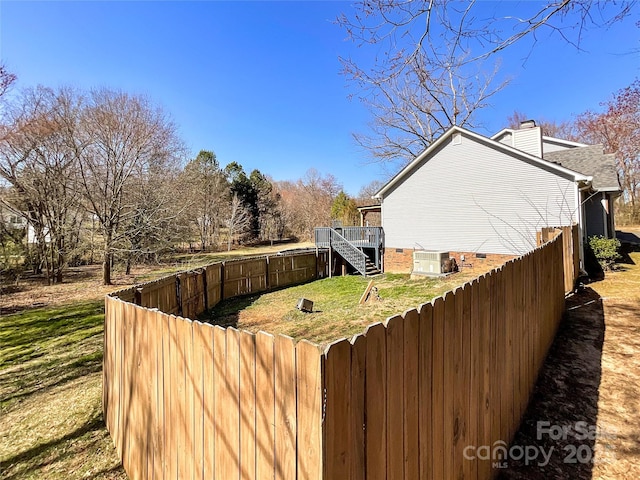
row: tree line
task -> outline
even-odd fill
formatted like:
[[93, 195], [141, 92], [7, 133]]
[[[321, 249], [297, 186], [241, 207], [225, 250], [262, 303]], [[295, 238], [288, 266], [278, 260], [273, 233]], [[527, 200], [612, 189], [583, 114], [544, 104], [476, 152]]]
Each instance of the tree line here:
[[49, 283], [61, 282], [68, 265], [101, 262], [103, 283], [111, 284], [113, 265], [120, 262], [129, 274], [132, 264], [181, 247], [207, 251], [232, 248], [232, 244], [290, 238], [311, 240], [314, 226], [330, 225], [332, 204], [343, 189], [335, 177], [310, 170], [303, 178], [293, 181], [275, 181], [257, 169], [247, 173], [235, 160], [222, 167], [213, 151], [203, 150], [194, 158], [188, 159], [186, 148], [169, 116], [144, 96], [104, 88], [86, 91], [68, 88], [53, 89], [41, 86], [25, 89], [9, 97], [6, 93], [16, 77], [2, 67], [0, 82], [1, 110], [0, 135], [0, 239], [5, 269], [11, 262], [6, 259], [25, 259], [24, 266], [44, 275]]

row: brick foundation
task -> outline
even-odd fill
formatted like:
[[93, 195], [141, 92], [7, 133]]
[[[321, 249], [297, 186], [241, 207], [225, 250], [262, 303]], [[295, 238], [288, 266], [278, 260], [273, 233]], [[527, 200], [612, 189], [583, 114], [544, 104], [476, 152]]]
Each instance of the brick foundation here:
[[[450, 252], [450, 256], [454, 258], [461, 270], [472, 269], [478, 271], [479, 274], [493, 269], [516, 257], [515, 255], [468, 252]], [[390, 273], [411, 273], [413, 266], [413, 255], [414, 249], [405, 248], [401, 249], [386, 247], [384, 254], [384, 271]], [[464, 261], [460, 258], [464, 255]]]

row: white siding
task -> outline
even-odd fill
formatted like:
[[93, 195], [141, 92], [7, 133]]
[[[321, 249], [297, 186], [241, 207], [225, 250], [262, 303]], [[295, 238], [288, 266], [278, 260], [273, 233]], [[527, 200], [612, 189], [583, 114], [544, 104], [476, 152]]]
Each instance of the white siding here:
[[513, 136], [511, 132], [507, 132], [494, 140], [496, 140], [506, 145], [513, 147]]
[[538, 157], [542, 157], [542, 133], [540, 127], [535, 127], [531, 128], [528, 128], [517, 130], [513, 132], [513, 147], [517, 149]]
[[550, 152], [558, 151], [562, 150], [566, 150], [570, 148], [575, 148], [569, 146], [556, 143], [543, 139], [543, 155]]
[[577, 220], [575, 184], [570, 179], [492, 148], [463, 135], [461, 145], [453, 145], [448, 142], [427, 161], [420, 164], [398, 185], [384, 195], [382, 209], [385, 242], [388, 248], [420, 248], [435, 250], [514, 254], [524, 253], [535, 246], [535, 234], [542, 226], [568, 225]]

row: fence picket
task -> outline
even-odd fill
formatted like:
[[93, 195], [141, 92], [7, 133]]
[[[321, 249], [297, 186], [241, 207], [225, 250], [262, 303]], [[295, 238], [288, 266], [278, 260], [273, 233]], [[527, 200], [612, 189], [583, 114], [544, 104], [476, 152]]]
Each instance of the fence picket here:
[[256, 336], [256, 446], [257, 450], [256, 463], [256, 478], [273, 479], [275, 475], [275, 394], [274, 336], [259, 331]]
[[453, 368], [453, 410], [453, 468], [454, 478], [465, 478], [465, 464], [469, 463], [464, 459], [463, 451], [465, 446], [465, 433], [467, 426], [468, 379], [465, 374], [466, 358], [468, 357], [467, 342], [465, 338], [467, 329], [465, 317], [468, 312], [468, 297], [465, 286], [455, 289], [455, 312], [453, 330], [454, 334], [452, 338], [453, 344], [450, 348], [453, 350], [454, 359]]
[[387, 477], [400, 479], [404, 477], [404, 426], [403, 417], [404, 395], [402, 371], [404, 367], [403, 357], [404, 341], [403, 329], [404, 325], [402, 316], [395, 316], [388, 319], [386, 323], [387, 340], [386, 344], [387, 368], [387, 471]]
[[324, 426], [324, 478], [350, 478], [351, 474], [350, 468], [351, 462], [349, 445], [350, 435], [350, 388], [351, 366], [351, 344], [345, 339], [329, 344], [325, 351], [325, 400], [326, 404]]
[[295, 463], [297, 455], [296, 448], [296, 393], [295, 374], [296, 370], [295, 359], [295, 348], [293, 338], [279, 335], [275, 337], [275, 391], [276, 395], [275, 410], [275, 445], [276, 479], [288, 480], [296, 476], [296, 467]]
[[445, 308], [444, 319], [444, 338], [447, 346], [444, 350], [444, 368], [443, 413], [444, 433], [442, 441], [444, 446], [444, 473], [442, 478], [454, 478], [455, 472], [455, 452], [454, 448], [455, 438], [455, 425], [456, 417], [455, 404], [456, 382], [456, 355], [460, 353], [460, 347], [456, 347], [456, 342], [459, 337], [456, 336], [456, 298], [453, 292], [448, 292], [444, 299]]
[[472, 479], [477, 477], [477, 467], [475, 462], [464, 457], [465, 448], [470, 445], [477, 445], [477, 392], [478, 388], [477, 383], [476, 349], [477, 345], [477, 312], [474, 307], [477, 283], [467, 283], [463, 290], [463, 339], [462, 344], [463, 358], [461, 383], [462, 387], [464, 405], [462, 407], [464, 425], [458, 449], [459, 454], [462, 459], [464, 478]]
[[417, 362], [418, 368], [418, 402], [419, 410], [417, 423], [419, 436], [419, 478], [427, 479], [431, 477], [433, 461], [433, 445], [431, 437], [432, 391], [433, 365], [432, 361], [433, 321], [433, 304], [422, 304], [419, 309], [418, 358]]
[[214, 384], [216, 380], [215, 376], [214, 357], [216, 353], [214, 350], [214, 329], [211, 325], [203, 324], [199, 327], [202, 345], [203, 403], [203, 476], [204, 480], [214, 478], [215, 470], [215, 390]]
[[155, 311], [150, 313], [149, 317], [150, 321], [150, 331], [154, 345], [155, 352], [155, 356], [154, 360], [155, 364], [154, 379], [155, 391], [153, 391], [155, 406], [153, 422], [153, 433], [154, 437], [153, 446], [153, 479], [159, 479], [163, 478], [163, 461], [165, 457], [164, 438], [164, 371], [163, 348], [163, 317]]
[[255, 335], [245, 331], [240, 331], [240, 471], [240, 479], [256, 479], [256, 360], [256, 352]]
[[445, 478], [444, 466], [445, 460], [445, 450], [444, 445], [445, 435], [444, 418], [443, 414], [445, 407], [445, 300], [442, 296], [433, 300], [432, 317], [432, 403], [431, 433], [432, 455], [432, 471], [431, 478], [435, 480]]
[[226, 361], [225, 380], [227, 385], [226, 392], [226, 398], [224, 416], [224, 429], [222, 433], [225, 440], [225, 449], [226, 453], [225, 464], [225, 479], [238, 479], [240, 475], [240, 397], [239, 393], [240, 373], [239, 333], [237, 329], [233, 328], [226, 328]]
[[177, 434], [178, 478], [192, 479], [192, 450], [191, 435], [193, 427], [192, 417], [193, 399], [193, 391], [188, 383], [190, 375], [190, 368], [191, 326], [189, 322], [181, 318], [176, 318], [176, 344], [178, 360], [175, 366], [176, 382], [176, 392]]
[[321, 351], [318, 346], [305, 340], [303, 340], [296, 345], [297, 410], [298, 437], [297, 454], [297, 478], [308, 480], [320, 480], [322, 476], [322, 398], [323, 391], [322, 376]]
[[418, 422], [419, 414], [418, 394], [419, 390], [419, 338], [420, 334], [419, 315], [417, 310], [413, 309], [403, 313], [403, 322], [404, 326], [403, 333], [403, 360], [404, 364], [402, 370], [404, 374], [403, 385], [404, 392], [403, 419], [404, 439], [403, 443], [404, 467], [404, 478], [408, 480], [419, 478], [419, 442]]
[[227, 354], [226, 345], [226, 337], [225, 330], [218, 326], [213, 326], [214, 356], [214, 423], [215, 427], [214, 440], [214, 460], [215, 478], [226, 478], [228, 471], [228, 451], [230, 448], [229, 442], [225, 432], [227, 413], [229, 401], [227, 392], [228, 388], [226, 377]]
[[365, 335], [357, 335], [351, 341], [352, 344], [350, 398], [351, 406], [350, 451], [352, 452], [350, 469], [351, 473], [351, 479], [356, 480], [364, 480], [366, 473], [365, 440], [364, 427], [366, 423], [365, 398], [366, 362], [366, 347], [367, 340]]
[[386, 352], [386, 329], [382, 323], [376, 323], [368, 327], [365, 332], [366, 342], [365, 404], [366, 418], [365, 440], [366, 448], [366, 471], [368, 480], [375, 480], [386, 479], [386, 459], [387, 441], [386, 428], [387, 406], [386, 402], [387, 380], [386, 355], [379, 352]]
[[[492, 440], [491, 433], [491, 407], [492, 403], [491, 392], [491, 345], [491, 313], [490, 280], [486, 274], [478, 278], [478, 316], [477, 321], [478, 329], [479, 367], [479, 381], [478, 404], [479, 408], [478, 431], [478, 445], [490, 445]], [[490, 460], [477, 459], [478, 475], [479, 479], [489, 478], [491, 471], [491, 464]]]
[[192, 366], [191, 371], [193, 376], [192, 380], [193, 390], [193, 445], [194, 459], [193, 476], [194, 480], [205, 480], [204, 473], [205, 451], [204, 443], [205, 413], [204, 366], [206, 351], [205, 344], [206, 340], [205, 333], [205, 325], [197, 321], [192, 323]]

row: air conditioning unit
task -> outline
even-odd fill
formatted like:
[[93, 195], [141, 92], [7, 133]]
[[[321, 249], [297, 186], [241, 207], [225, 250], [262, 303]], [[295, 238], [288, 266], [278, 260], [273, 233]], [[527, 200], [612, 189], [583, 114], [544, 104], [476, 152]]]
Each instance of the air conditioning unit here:
[[438, 275], [444, 273], [444, 262], [449, 259], [449, 252], [423, 251], [415, 251], [413, 254], [413, 273], [415, 274]]

